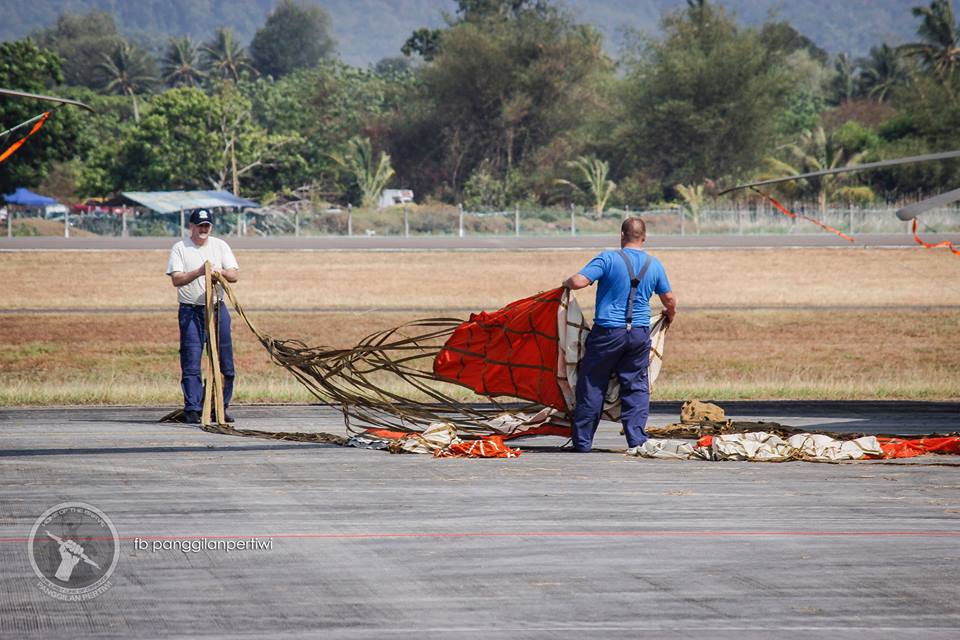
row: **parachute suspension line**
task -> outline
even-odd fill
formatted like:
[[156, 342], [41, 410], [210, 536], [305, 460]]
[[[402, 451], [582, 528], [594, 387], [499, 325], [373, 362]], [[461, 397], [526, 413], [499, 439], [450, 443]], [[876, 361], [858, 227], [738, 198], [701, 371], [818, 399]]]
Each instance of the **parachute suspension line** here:
[[[437, 376], [433, 370], [433, 362], [463, 320], [452, 318], [430, 318], [417, 320], [369, 335], [352, 348], [340, 349], [325, 346], [311, 347], [298, 340], [275, 338], [259, 329], [246, 314], [228, 282], [220, 281], [224, 293], [239, 316], [267, 351], [274, 363], [286, 369], [320, 401], [339, 406], [343, 412], [348, 432], [360, 434], [372, 427], [390, 432], [419, 433], [438, 422], [453, 423], [460, 435], [479, 437], [491, 435], [490, 421], [506, 413], [541, 411], [544, 405], [534, 402], [504, 405], [489, 397], [481, 404], [465, 402], [451, 394], [456, 383]], [[297, 434], [274, 434], [279, 439], [299, 439]], [[411, 390], [425, 401], [412, 398]]]
[[0, 154], [0, 163], [4, 162], [14, 153], [32, 136], [41, 128], [52, 112], [48, 111], [32, 119], [3, 133], [7, 134], [22, 126], [24, 126], [33, 120], [37, 120], [36, 122], [27, 134], [12, 144]]
[[773, 197], [751, 186], [750, 189], [761, 196], [765, 198], [777, 209], [782, 213], [787, 216], [794, 219], [799, 218], [806, 220], [826, 230], [835, 234], [851, 243], [855, 242], [854, 238], [836, 229], [825, 224], [819, 220], [802, 214], [798, 214], [793, 212], [788, 209]]

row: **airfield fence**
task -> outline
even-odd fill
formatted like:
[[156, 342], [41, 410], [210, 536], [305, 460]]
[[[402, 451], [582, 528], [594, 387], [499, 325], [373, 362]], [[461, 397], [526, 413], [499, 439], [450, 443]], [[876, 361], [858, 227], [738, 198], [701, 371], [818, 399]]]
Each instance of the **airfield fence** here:
[[[638, 215], [644, 218], [652, 235], [788, 234], [820, 232], [819, 228], [804, 220], [791, 219], [764, 203], [703, 209], [697, 217], [680, 208], [648, 209], [611, 209], [598, 216], [591, 210], [580, 207], [554, 208], [519, 206], [503, 210], [469, 210], [447, 205], [422, 205], [398, 206], [380, 210], [314, 207], [310, 202], [298, 202], [276, 207], [218, 212], [217, 235], [236, 236], [552, 236], [615, 234], [625, 216]], [[11, 236], [76, 234], [77, 230], [102, 236], [179, 236], [183, 230], [181, 213], [163, 214], [133, 209], [122, 212], [90, 212], [40, 220], [35, 212], [10, 208], [6, 220], [0, 219], [0, 232]], [[901, 204], [874, 207], [834, 206], [821, 213], [817, 207], [802, 203], [788, 203], [792, 211], [815, 218], [845, 233], [909, 233], [910, 224], [896, 219], [895, 212]], [[960, 207], [952, 206], [932, 210], [922, 215], [922, 229], [928, 232], [960, 232]]]

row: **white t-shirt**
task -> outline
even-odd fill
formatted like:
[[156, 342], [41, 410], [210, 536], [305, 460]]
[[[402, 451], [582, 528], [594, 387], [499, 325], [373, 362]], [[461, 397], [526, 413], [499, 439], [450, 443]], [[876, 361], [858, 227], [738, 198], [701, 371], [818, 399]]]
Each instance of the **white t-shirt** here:
[[[202, 266], [208, 260], [213, 266], [222, 269], [233, 269], [240, 268], [232, 251], [226, 242], [216, 237], [209, 237], [202, 247], [195, 244], [189, 236], [174, 245], [171, 251], [166, 272], [167, 276], [177, 272], [187, 272], [195, 270]], [[187, 304], [203, 305], [205, 301], [205, 279], [200, 277], [185, 285], [178, 288], [178, 302]], [[218, 286], [214, 292], [215, 300], [220, 300], [222, 296], [222, 288]]]

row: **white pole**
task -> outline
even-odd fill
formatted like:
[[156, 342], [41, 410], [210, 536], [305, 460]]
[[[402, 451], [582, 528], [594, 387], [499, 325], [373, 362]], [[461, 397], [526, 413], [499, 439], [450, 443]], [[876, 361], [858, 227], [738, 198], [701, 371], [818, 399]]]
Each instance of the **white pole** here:
[[295, 212], [295, 237], [300, 237], [300, 210], [298, 205]]
[[409, 212], [407, 207], [403, 207], [404, 221], [404, 237], [409, 237]]
[[14, 213], [14, 209], [10, 208], [7, 214], [7, 237], [12, 239], [12, 220]]
[[517, 204], [515, 207], [515, 236], [518, 237], [520, 236], [520, 218], [519, 207]]
[[571, 223], [571, 236], [576, 236], [575, 210], [575, 204], [571, 203], [570, 207]]
[[459, 237], [464, 237], [464, 211], [462, 203], [458, 204], [459, 220]]
[[64, 215], [65, 226], [64, 227], [64, 238], [70, 238], [69, 231], [69, 210], [67, 210]]
[[185, 216], [184, 211], [182, 208], [180, 211], [180, 233], [181, 237], [185, 237], [186, 233], [185, 232]]
[[348, 237], [352, 237], [353, 233], [352, 216], [352, 204], [348, 204], [347, 229], [347, 233]]
[[854, 230], [854, 208], [852, 203], [849, 204], [848, 212], [849, 224], [848, 222], [849, 229], [849, 233], [853, 234]]
[[125, 205], [122, 209], [122, 228], [121, 233], [122, 237], [128, 237], [127, 218], [127, 209]]

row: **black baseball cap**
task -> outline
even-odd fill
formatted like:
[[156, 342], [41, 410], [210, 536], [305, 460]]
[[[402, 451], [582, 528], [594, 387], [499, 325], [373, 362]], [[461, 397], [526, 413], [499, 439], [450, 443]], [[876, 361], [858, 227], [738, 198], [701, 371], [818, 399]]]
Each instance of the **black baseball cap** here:
[[214, 220], [212, 212], [206, 209], [195, 209], [190, 216], [190, 223], [197, 225], [202, 224], [209, 224], [213, 225]]

